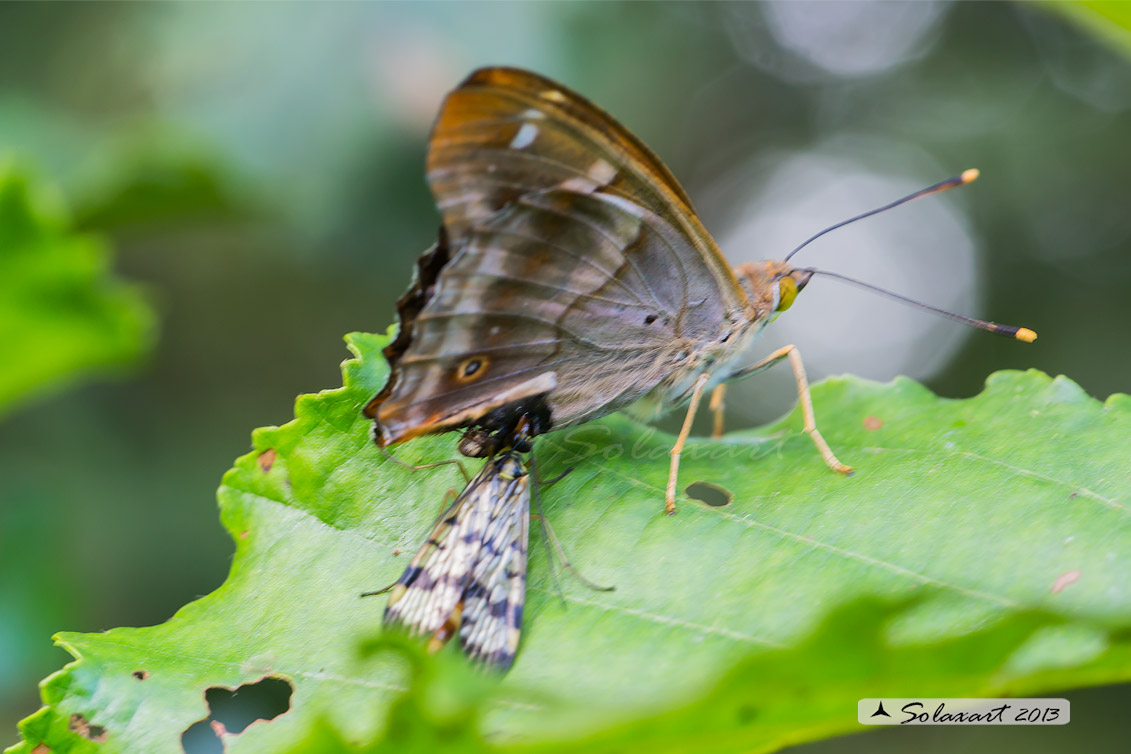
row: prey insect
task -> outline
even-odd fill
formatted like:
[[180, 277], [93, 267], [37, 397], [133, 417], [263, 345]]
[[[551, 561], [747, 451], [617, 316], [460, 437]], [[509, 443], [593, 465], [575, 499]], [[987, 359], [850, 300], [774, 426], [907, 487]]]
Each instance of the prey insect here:
[[385, 624], [404, 627], [410, 635], [427, 637], [430, 651], [436, 651], [457, 635], [463, 653], [474, 663], [506, 672], [512, 664], [518, 648], [524, 607], [531, 496], [530, 474], [522, 454], [511, 448], [489, 460], [440, 517], [425, 542], [396, 583], [386, 590], [391, 592], [384, 616]]

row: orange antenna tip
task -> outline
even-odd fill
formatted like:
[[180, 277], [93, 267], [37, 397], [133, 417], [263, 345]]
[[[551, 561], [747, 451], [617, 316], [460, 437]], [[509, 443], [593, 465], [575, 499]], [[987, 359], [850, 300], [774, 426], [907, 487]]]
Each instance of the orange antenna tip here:
[[1019, 328], [1014, 337], [1017, 339], [1027, 343], [1031, 343], [1036, 340], [1037, 334], [1032, 330], [1025, 328]]
[[785, 256], [784, 261], [788, 261], [802, 249], [825, 234], [844, 226], [894, 208], [918, 198], [957, 187], [976, 180], [980, 176], [980, 171], [976, 169], [968, 169], [958, 175], [932, 185], [877, 208], [857, 215], [828, 227], [812, 236], [796, 247], [791, 252]]

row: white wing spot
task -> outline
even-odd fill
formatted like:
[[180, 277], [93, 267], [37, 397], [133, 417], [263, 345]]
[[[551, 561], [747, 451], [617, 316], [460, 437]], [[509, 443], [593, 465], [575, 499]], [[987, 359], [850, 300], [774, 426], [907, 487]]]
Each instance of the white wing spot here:
[[533, 108], [529, 108], [522, 113], [521, 118], [524, 120], [540, 120], [545, 118], [545, 114], [539, 110]]
[[617, 174], [617, 170], [613, 165], [602, 159], [597, 159], [590, 167], [587, 172], [588, 176], [599, 184], [608, 185]]
[[470, 191], [461, 194], [447, 197], [438, 201], [437, 205], [442, 211], [451, 207], [482, 201], [486, 195], [480, 191]]
[[546, 90], [542, 92], [541, 96], [546, 99], [557, 102], [563, 102], [567, 99], [560, 91], [554, 90]]
[[574, 176], [561, 182], [560, 187], [565, 190], [578, 193], [591, 193], [597, 189], [598, 185], [586, 178], [581, 176]]
[[510, 143], [510, 148], [515, 149], [522, 149], [533, 143], [538, 133], [538, 127], [531, 123], [524, 123]]

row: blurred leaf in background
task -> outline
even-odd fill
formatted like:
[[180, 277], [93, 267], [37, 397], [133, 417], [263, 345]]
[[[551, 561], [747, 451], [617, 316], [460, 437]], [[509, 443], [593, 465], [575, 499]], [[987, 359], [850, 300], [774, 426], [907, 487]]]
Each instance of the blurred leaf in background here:
[[104, 241], [71, 231], [71, 221], [58, 198], [9, 161], [0, 161], [0, 416], [21, 401], [43, 395], [90, 374], [111, 372], [136, 362], [151, 346], [155, 335], [155, 319], [138, 286], [125, 283], [110, 273], [110, 250]]
[[81, 228], [93, 228], [105, 232], [138, 234], [142, 232], [174, 228], [186, 229], [195, 224], [234, 225], [279, 220], [255, 185], [237, 178], [227, 161], [216, 149], [173, 128], [151, 125], [123, 129], [101, 147], [86, 169], [81, 189], [76, 191], [76, 224]]
[[[87, 233], [77, 233], [60, 197], [30, 170], [18, 168], [12, 159], [0, 159], [0, 420], [20, 406], [58, 394], [63, 388], [95, 376], [119, 375], [150, 353], [156, 334], [156, 319], [140, 286], [122, 281], [112, 271], [109, 243]], [[58, 531], [40, 492], [33, 486], [24, 487], [9, 473], [0, 496], [0, 670], [0, 696], [15, 693], [19, 679], [38, 669], [51, 654], [37, 637], [67, 615], [63, 604], [71, 595], [59, 586], [59, 560], [45, 555], [44, 545], [51, 539], [37, 537], [40, 532]], [[58, 455], [53, 465], [60, 476], [73, 466], [73, 460]]]

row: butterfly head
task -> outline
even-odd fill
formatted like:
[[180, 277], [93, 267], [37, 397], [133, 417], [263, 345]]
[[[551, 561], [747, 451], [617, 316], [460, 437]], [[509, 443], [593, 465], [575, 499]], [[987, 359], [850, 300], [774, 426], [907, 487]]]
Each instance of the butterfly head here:
[[773, 317], [789, 308], [793, 303], [799, 293], [806, 286], [813, 274], [811, 270], [794, 268], [787, 262], [775, 260], [740, 265], [735, 271], [749, 298], [757, 310], [760, 317]]

